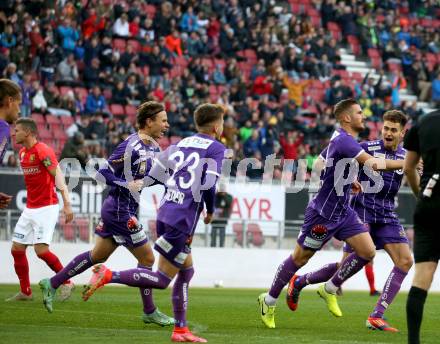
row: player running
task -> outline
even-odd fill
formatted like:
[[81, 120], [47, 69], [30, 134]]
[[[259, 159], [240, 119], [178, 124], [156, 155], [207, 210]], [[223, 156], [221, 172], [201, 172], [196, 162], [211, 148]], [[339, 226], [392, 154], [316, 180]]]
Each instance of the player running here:
[[[38, 133], [36, 124], [31, 118], [21, 118], [16, 121], [15, 130], [16, 142], [24, 146], [19, 153], [20, 164], [23, 171], [27, 192], [27, 201], [26, 206], [17, 223], [14, 232], [11, 252], [14, 260], [14, 267], [20, 282], [21, 291], [6, 301], [27, 301], [33, 299], [29, 278], [29, 267], [26, 252], [27, 246], [33, 245], [37, 256], [41, 259], [55, 272], [60, 271], [63, 267], [57, 256], [49, 250], [60, 209], [55, 186], [60, 190], [64, 204], [63, 209], [66, 223], [72, 221], [73, 217], [68, 190], [64, 178], [53, 150], [45, 144], [37, 140]], [[73, 283], [66, 279], [60, 294], [60, 299], [65, 300], [70, 296], [74, 287]]]
[[[15, 83], [8, 79], [0, 79], [0, 165], [3, 160], [10, 135], [10, 124], [13, 124], [17, 119], [20, 112], [21, 98], [21, 88]], [[0, 209], [3, 209], [7, 207], [12, 199], [12, 196], [0, 192]]]
[[[392, 302], [400, 289], [402, 283], [413, 263], [410, 249], [406, 235], [395, 211], [395, 198], [400, 187], [403, 175], [403, 170], [380, 172], [383, 184], [379, 192], [367, 193], [362, 192], [355, 195], [352, 200], [351, 205], [361, 219], [368, 227], [376, 249], [383, 249], [389, 254], [395, 265], [386, 281], [383, 291], [379, 298], [375, 308], [366, 321], [367, 328], [393, 332], [399, 331], [391, 326], [383, 319], [384, 312]], [[362, 148], [367, 152], [375, 157], [402, 161], [405, 157], [405, 151], [400, 144], [404, 136], [407, 117], [399, 110], [389, 110], [383, 116], [382, 140], [361, 143]], [[301, 289], [307, 285], [326, 281], [325, 279], [331, 272], [336, 270], [335, 264], [330, 264], [316, 271], [300, 276], [294, 276], [289, 284], [287, 296], [287, 302], [290, 309], [296, 310]], [[363, 185], [370, 185], [376, 182], [371, 178], [371, 174], [361, 170], [359, 174], [359, 182]], [[344, 258], [354, 251], [349, 245], [344, 244]]]
[[[137, 121], [139, 128], [138, 132], [130, 136], [118, 146], [109, 158], [107, 167], [99, 170], [97, 178], [105, 182], [111, 187], [108, 196], [104, 201], [101, 212], [101, 220], [95, 230], [97, 236], [94, 248], [75, 257], [65, 268], [50, 279], [44, 279], [39, 282], [42, 290], [44, 305], [49, 312], [53, 312], [53, 301], [57, 288], [66, 280], [83, 272], [95, 264], [106, 261], [119, 245], [125, 246], [134, 256], [138, 261], [138, 267], [151, 270], [154, 263], [154, 255], [145, 232], [136, 219], [139, 204], [136, 198], [143, 185], [143, 179], [148, 173], [151, 167], [154, 156], [158, 153], [159, 149], [153, 140], [160, 139], [169, 128], [166, 111], [163, 105], [152, 100], [141, 105], [138, 110]], [[174, 319], [163, 314], [154, 304], [151, 289], [145, 288], [140, 288], [143, 305], [143, 311], [142, 320], [146, 323], [153, 323], [163, 326], [174, 325]]]
[[159, 237], [155, 244], [155, 249], [160, 253], [158, 271], [152, 272], [141, 268], [115, 272], [108, 269], [103, 265], [96, 266], [88, 288], [83, 295], [84, 299], [88, 299], [97, 289], [108, 283], [118, 283], [136, 287], [166, 289], [176, 274], [178, 275], [173, 287], [172, 300], [176, 323], [171, 338], [172, 342], [207, 342], [205, 338], [198, 337], [191, 333], [187, 326], [186, 315], [188, 303], [188, 286], [194, 273], [190, 244], [200, 215], [205, 205], [207, 214], [204, 220], [205, 224], [211, 223], [214, 211], [215, 191], [215, 185], [220, 174], [225, 148], [221, 143], [215, 140], [221, 136], [223, 129], [223, 121], [224, 109], [220, 105], [202, 104], [195, 110], [194, 118], [198, 131], [196, 135], [181, 140], [177, 145], [169, 147], [157, 161], [148, 176], [164, 183], [166, 187], [166, 192], [161, 202], [157, 218], [157, 232]]
[[355, 250], [347, 258], [339, 268], [335, 265], [326, 270], [328, 274], [327, 279], [331, 278], [326, 284], [321, 286], [318, 290], [319, 295], [325, 300], [331, 313], [338, 317], [343, 316], [336, 302], [336, 293], [339, 287], [348, 279], [374, 258], [375, 248], [368, 230], [354, 211], [348, 207], [350, 188], [357, 175], [356, 160], [360, 165], [367, 164], [375, 170], [393, 170], [402, 169], [402, 161], [388, 160], [376, 158], [364, 151], [355, 138], [364, 128], [364, 115], [360, 106], [354, 99], [345, 99], [335, 105], [334, 114], [341, 127], [334, 132], [330, 141], [327, 151], [325, 168], [321, 176], [321, 186], [317, 194], [311, 201], [305, 211], [305, 220], [293, 253], [280, 264], [269, 292], [261, 294], [258, 298], [261, 319], [268, 328], [275, 328], [275, 312], [276, 302], [283, 288], [300, 268], [329, 240], [334, 236], [340, 240], [346, 241]]

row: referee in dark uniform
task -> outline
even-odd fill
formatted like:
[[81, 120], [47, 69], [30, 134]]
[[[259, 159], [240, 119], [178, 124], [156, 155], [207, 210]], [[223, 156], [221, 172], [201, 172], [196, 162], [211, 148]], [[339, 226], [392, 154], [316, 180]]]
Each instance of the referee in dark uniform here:
[[[425, 300], [440, 258], [440, 230], [438, 221], [440, 210], [440, 111], [436, 111], [420, 118], [408, 132], [403, 145], [407, 150], [404, 165], [404, 171], [413, 192], [418, 199], [414, 217], [414, 226], [415, 234], [414, 245], [415, 273], [412, 285], [408, 295], [406, 310], [407, 312], [408, 344], [420, 344], [420, 330]], [[423, 161], [423, 174], [420, 179], [416, 169], [421, 157]]]

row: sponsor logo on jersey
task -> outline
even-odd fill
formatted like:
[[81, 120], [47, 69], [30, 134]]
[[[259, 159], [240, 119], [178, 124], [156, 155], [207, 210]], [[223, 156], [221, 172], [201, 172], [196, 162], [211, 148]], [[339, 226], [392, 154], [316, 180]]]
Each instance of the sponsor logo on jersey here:
[[156, 240], [155, 245], [156, 245], [161, 248], [161, 249], [167, 253], [172, 250], [173, 246], [172, 244], [167, 241], [167, 240], [162, 237], [160, 237]]
[[322, 241], [319, 241], [314, 239], [310, 237], [306, 237], [304, 241], [304, 246], [311, 247], [309, 248], [317, 249], [321, 247], [322, 243]]
[[19, 233], [14, 233], [13, 235], [15, 238], [22, 239], [24, 238], [24, 235]]
[[207, 149], [214, 141], [200, 137], [194, 136], [183, 139], [177, 145], [178, 147], [185, 148], [192, 148]]
[[368, 151], [373, 151], [380, 150], [381, 148], [381, 146], [370, 146], [372, 147], [368, 147]]
[[147, 238], [146, 234], [142, 229], [140, 232], [132, 234], [130, 236], [132, 240], [133, 244], [139, 243]]
[[373, 156], [377, 158], [385, 159], [386, 157], [387, 156], [383, 153], [381, 153], [375, 152]]
[[188, 254], [184, 252], [180, 252], [174, 259], [174, 261], [178, 263], [179, 264], [183, 264], [185, 261], [188, 255]]
[[41, 172], [39, 167], [37, 166], [33, 166], [35, 167], [22, 168], [24, 174], [27, 175], [33, 174], [37, 174]]
[[124, 237], [122, 236], [117, 235], [113, 235], [113, 237], [116, 243], [120, 244], [124, 244], [126, 242]]

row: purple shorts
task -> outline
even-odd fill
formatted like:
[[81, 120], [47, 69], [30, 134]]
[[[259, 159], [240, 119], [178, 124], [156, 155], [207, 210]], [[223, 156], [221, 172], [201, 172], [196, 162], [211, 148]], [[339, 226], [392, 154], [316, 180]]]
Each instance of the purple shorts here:
[[[370, 224], [366, 224], [369, 228], [370, 234], [377, 249], [384, 249], [385, 244], [398, 243], [402, 243], [409, 244], [404, 228], [400, 224], [386, 223], [372, 223]], [[344, 252], [353, 252], [353, 250], [346, 242], [343, 248]]]
[[168, 225], [161, 221], [157, 221], [156, 229], [158, 238], [155, 243], [154, 249], [157, 251], [171, 263], [177, 267], [182, 268], [185, 261], [187, 257], [191, 252], [191, 247], [192, 237], [184, 233], [173, 227]]
[[148, 237], [142, 226], [140, 225], [135, 228], [130, 228], [128, 223], [134, 216], [128, 213], [129, 212], [123, 214], [119, 213], [119, 217], [116, 212], [109, 210], [103, 208], [101, 212], [101, 219], [95, 230], [95, 234], [103, 238], [112, 238], [117, 245], [122, 245], [128, 248], [138, 247], [148, 243]]
[[368, 228], [364, 225], [356, 213], [350, 208], [347, 209], [346, 217], [339, 221], [332, 221], [323, 217], [315, 210], [307, 206], [305, 213], [305, 219], [299, 236], [297, 242], [300, 246], [306, 249], [317, 251], [321, 249], [325, 243], [333, 237], [343, 241], [351, 237], [364, 232], [368, 232]]

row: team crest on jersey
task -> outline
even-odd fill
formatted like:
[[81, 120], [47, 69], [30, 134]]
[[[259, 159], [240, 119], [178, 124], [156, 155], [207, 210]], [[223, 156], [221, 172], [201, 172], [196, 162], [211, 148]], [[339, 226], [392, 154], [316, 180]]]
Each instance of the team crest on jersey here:
[[328, 233], [328, 232], [327, 228], [323, 225], [315, 225], [311, 230], [311, 237], [317, 240], [323, 240], [327, 237]]
[[100, 220], [95, 229], [97, 231], [103, 231], [104, 227], [104, 224], [102, 220]]
[[35, 160], [35, 154], [31, 154], [29, 158], [29, 162], [34, 162]]
[[52, 165], [52, 161], [51, 161], [50, 157], [47, 157], [42, 160], [44, 161], [42, 161], [44, 166], [47, 167], [51, 166]]

